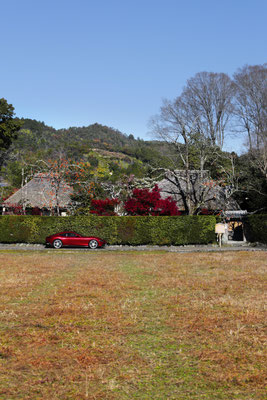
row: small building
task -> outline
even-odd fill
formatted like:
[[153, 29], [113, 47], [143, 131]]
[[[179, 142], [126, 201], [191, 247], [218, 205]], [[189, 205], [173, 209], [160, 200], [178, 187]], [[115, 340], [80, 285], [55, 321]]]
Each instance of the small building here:
[[12, 214], [15, 208], [20, 208], [23, 214], [56, 215], [66, 215], [66, 214], [70, 208], [71, 200], [71, 195], [73, 191], [72, 187], [67, 184], [63, 179], [56, 175], [52, 176], [46, 173], [39, 173], [34, 175], [34, 177], [21, 188], [13, 194], [2, 203], [2, 214]]
[[227, 240], [234, 241], [246, 241], [246, 239], [244, 229], [244, 220], [245, 218], [248, 214], [246, 210], [227, 210], [222, 213], [222, 217], [227, 225]]

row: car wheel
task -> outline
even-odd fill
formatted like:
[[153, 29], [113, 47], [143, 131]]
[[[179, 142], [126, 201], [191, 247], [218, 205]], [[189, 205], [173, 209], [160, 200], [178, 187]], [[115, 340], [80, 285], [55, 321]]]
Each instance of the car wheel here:
[[88, 245], [90, 249], [96, 249], [98, 247], [98, 243], [97, 240], [93, 239], [91, 240], [90, 240]]
[[53, 246], [55, 249], [60, 249], [62, 246], [62, 241], [58, 239], [56, 239], [55, 241], [54, 239]]

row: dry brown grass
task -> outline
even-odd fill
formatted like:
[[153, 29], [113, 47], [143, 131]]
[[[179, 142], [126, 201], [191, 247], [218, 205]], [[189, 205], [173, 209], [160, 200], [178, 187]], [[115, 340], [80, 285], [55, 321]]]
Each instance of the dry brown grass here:
[[0, 253], [0, 399], [174, 399], [263, 399], [266, 373], [264, 347], [266, 343], [265, 327], [266, 315], [266, 252], [180, 254], [166, 253], [106, 253], [50, 251], [43, 253]]
[[200, 254], [193, 262], [193, 256], [187, 256], [177, 272], [177, 261], [170, 256], [166, 257], [166, 268], [158, 270], [154, 269], [153, 274], [156, 283], [160, 288], [164, 288], [168, 295], [161, 297], [160, 301], [169, 311], [167, 323], [175, 333], [174, 336], [185, 345], [190, 345], [188, 356], [197, 358], [200, 373], [213, 381], [224, 382], [234, 382], [239, 385], [263, 387], [266, 382], [266, 370], [264, 366], [264, 344], [266, 344], [266, 268], [267, 264], [266, 253], [250, 255], [246, 253], [237, 253], [224, 256]]

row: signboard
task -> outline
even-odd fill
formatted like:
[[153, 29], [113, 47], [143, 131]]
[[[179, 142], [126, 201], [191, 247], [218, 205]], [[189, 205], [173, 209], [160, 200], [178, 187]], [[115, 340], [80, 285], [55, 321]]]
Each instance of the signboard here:
[[219, 223], [215, 225], [215, 233], [220, 234], [224, 234], [225, 232], [225, 224], [221, 223]]

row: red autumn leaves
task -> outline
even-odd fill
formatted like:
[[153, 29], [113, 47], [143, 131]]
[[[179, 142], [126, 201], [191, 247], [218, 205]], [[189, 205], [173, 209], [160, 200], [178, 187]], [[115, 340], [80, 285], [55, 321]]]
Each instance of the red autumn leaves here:
[[[128, 215], [143, 215], [141, 216], [150, 215], [156, 216], [165, 215], [169, 216], [178, 215], [182, 215], [178, 208], [175, 201], [170, 197], [162, 200], [158, 186], [157, 185], [150, 191], [147, 189], [134, 189], [131, 197], [130, 197], [125, 201], [123, 206], [125, 211]], [[114, 208], [121, 202], [117, 199], [108, 199], [103, 200], [97, 200], [93, 199], [91, 203], [91, 209], [90, 213], [98, 215], [116, 215]]]

